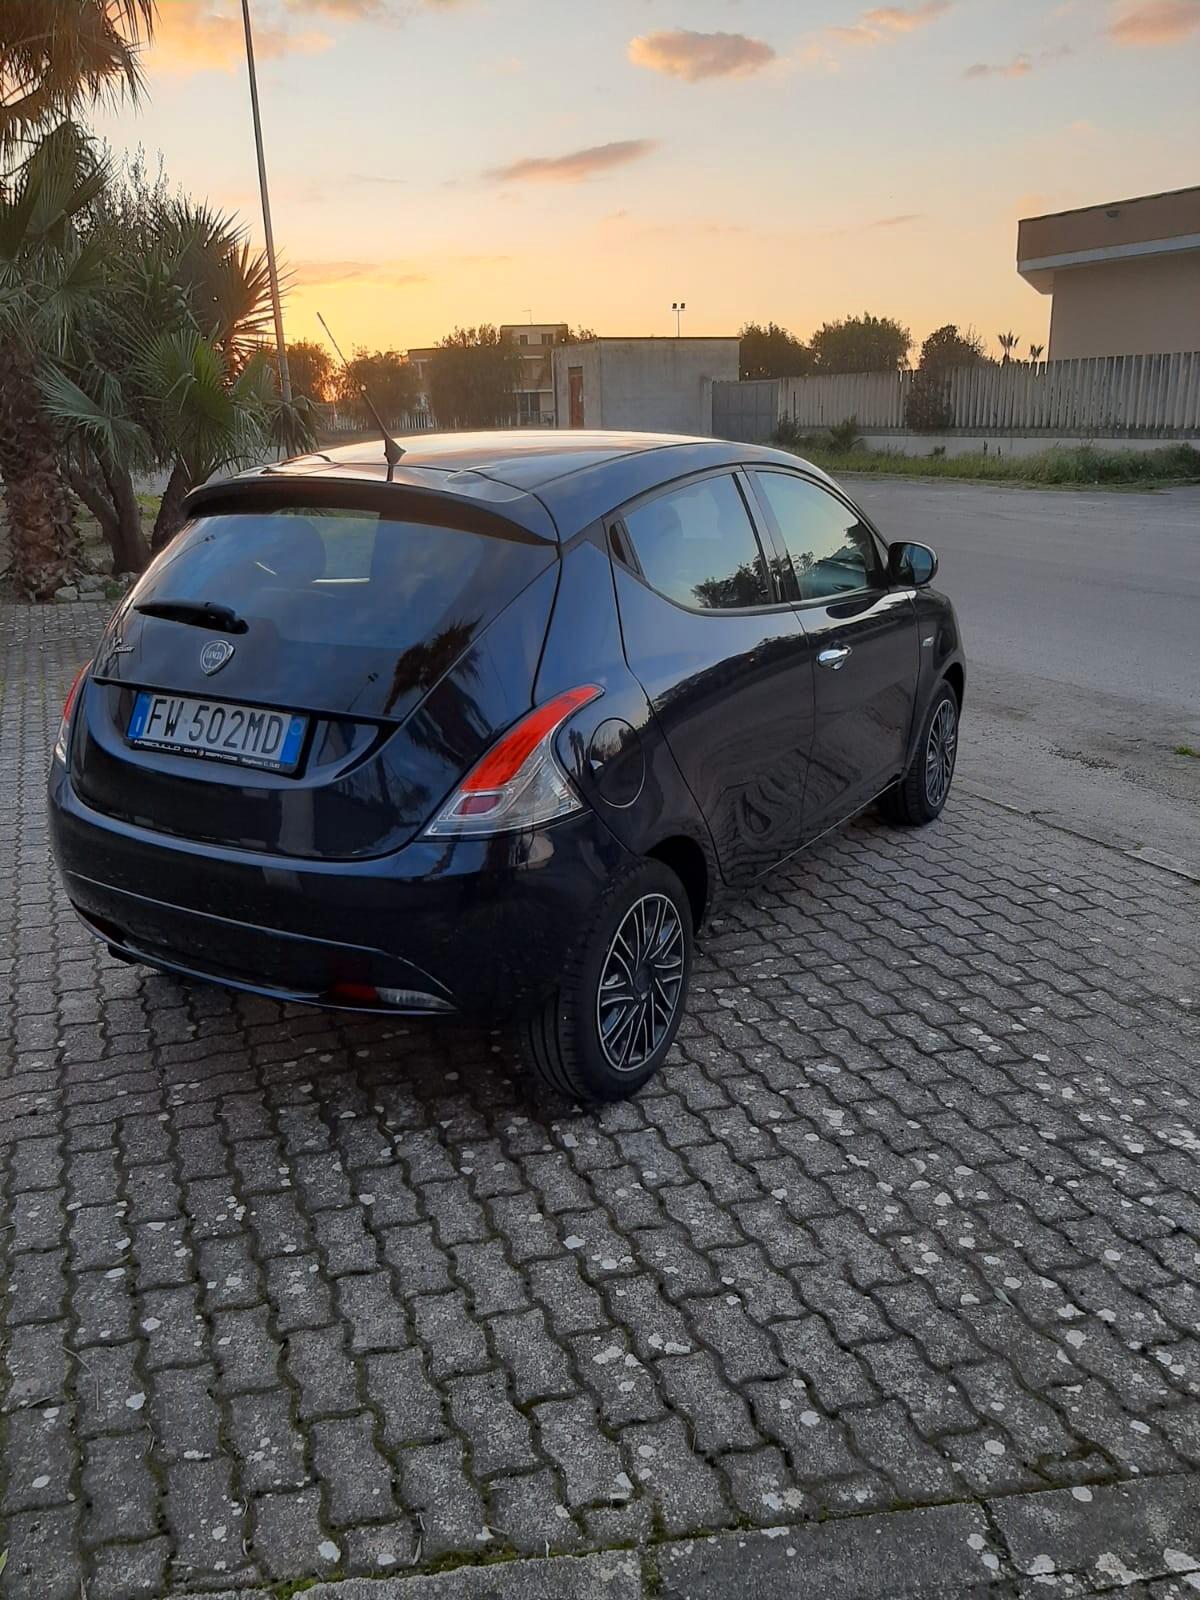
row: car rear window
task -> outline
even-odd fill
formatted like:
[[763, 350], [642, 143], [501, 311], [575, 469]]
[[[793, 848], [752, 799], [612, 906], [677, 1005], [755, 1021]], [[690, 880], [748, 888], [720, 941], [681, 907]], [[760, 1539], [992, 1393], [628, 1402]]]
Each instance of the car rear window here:
[[[444, 670], [503, 608], [556, 558], [552, 544], [491, 531], [475, 531], [384, 515], [375, 510], [304, 505], [278, 509], [230, 510], [201, 516], [186, 526], [143, 578], [132, 596], [134, 611], [150, 602], [209, 602], [232, 609], [247, 627], [235, 645], [246, 676], [253, 658], [255, 699], [283, 704], [339, 705], [368, 714], [398, 715], [437, 669]], [[143, 626], [177, 631], [179, 649], [190, 659], [185, 636], [194, 630], [147, 616]]]

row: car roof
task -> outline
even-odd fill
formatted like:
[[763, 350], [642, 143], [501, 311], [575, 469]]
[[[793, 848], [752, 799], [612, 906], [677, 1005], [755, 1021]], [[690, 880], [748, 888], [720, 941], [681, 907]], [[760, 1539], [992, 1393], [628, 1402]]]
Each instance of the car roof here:
[[241, 500], [251, 501], [305, 484], [304, 498], [317, 489], [326, 500], [339, 483], [374, 488], [370, 503], [383, 507], [389, 492], [419, 497], [434, 509], [453, 500], [511, 522], [540, 537], [565, 539], [631, 498], [694, 471], [743, 464], [782, 464], [828, 482], [826, 475], [794, 455], [768, 447], [680, 435], [601, 430], [516, 429], [478, 432], [416, 434], [399, 439], [404, 453], [398, 465], [388, 470], [381, 440], [366, 439], [264, 466], [194, 491], [186, 503], [191, 512]]

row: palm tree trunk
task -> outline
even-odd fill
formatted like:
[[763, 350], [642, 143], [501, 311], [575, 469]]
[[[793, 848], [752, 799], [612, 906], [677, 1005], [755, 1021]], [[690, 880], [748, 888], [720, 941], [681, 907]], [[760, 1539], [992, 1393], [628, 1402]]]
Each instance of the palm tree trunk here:
[[169, 543], [184, 521], [183, 500], [191, 485], [191, 474], [182, 460], [176, 460], [163, 493], [151, 536], [151, 553], [156, 554]]
[[149, 549], [142, 526], [140, 509], [129, 470], [121, 463], [101, 460], [100, 464], [117, 517], [116, 536], [110, 539], [115, 573], [141, 572], [149, 560]]
[[50, 600], [57, 589], [69, 583], [77, 566], [77, 536], [73, 505], [62, 476], [57, 441], [45, 415], [35, 379], [32, 358], [15, 338], [0, 338], [0, 475], [4, 482], [12, 559], [12, 579], [19, 594], [35, 600]]

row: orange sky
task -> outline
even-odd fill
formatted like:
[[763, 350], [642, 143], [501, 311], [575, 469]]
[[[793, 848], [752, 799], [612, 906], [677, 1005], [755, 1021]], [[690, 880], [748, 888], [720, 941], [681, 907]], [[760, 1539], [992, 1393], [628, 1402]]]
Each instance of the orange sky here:
[[[561, 319], [612, 334], [673, 333], [672, 300], [686, 299], [685, 332], [730, 333], [747, 319], [776, 319], [805, 336], [823, 321], [866, 309], [900, 318], [918, 338], [946, 320], [1044, 342], [1049, 307], [1013, 270], [1018, 216], [1195, 183], [1200, 142], [1200, 0], [933, 0], [867, 7], [850, 0], [450, 0], [252, 0], [277, 244], [293, 275], [285, 316], [290, 338], [319, 336], [315, 313], [322, 309], [343, 343], [407, 347], [432, 342], [458, 323]], [[161, 0], [160, 37], [145, 59], [149, 99], [140, 113], [105, 114], [101, 130], [116, 145], [162, 150], [170, 178], [240, 213], [261, 234], [238, 0]]]

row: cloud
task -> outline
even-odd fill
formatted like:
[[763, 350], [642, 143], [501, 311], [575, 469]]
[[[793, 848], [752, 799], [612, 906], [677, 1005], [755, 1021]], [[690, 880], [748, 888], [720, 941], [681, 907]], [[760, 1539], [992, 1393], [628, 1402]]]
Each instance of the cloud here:
[[1200, 0], [1145, 0], [1142, 4], [1126, 5], [1107, 30], [1108, 36], [1119, 45], [1150, 47], [1182, 42], [1194, 31], [1200, 30]]
[[711, 77], [748, 76], [761, 70], [777, 57], [774, 49], [764, 41], [741, 34], [721, 32], [705, 33], [679, 29], [656, 32], [636, 37], [629, 42], [628, 51], [630, 61], [645, 68], [692, 83]]
[[656, 149], [658, 141], [651, 139], [635, 139], [612, 142], [580, 149], [560, 156], [526, 158], [502, 167], [491, 169], [484, 174], [487, 179], [498, 183], [532, 181], [578, 183], [612, 169], [640, 159]]
[[925, 213], [905, 213], [879, 218], [861, 225], [864, 231], [878, 229], [888, 229], [908, 225], [925, 219]]
[[330, 286], [353, 281], [368, 281], [392, 287], [406, 286], [429, 281], [427, 274], [405, 270], [402, 262], [310, 259], [296, 262], [288, 268], [289, 283], [294, 287]]
[[1022, 51], [1005, 63], [974, 63], [964, 70], [963, 76], [969, 79], [981, 79], [990, 77], [1019, 78], [1031, 75], [1036, 66], [1059, 60], [1072, 54], [1072, 48], [1066, 44], [1040, 51], [1036, 59]]
[[954, 0], [925, 0], [925, 3], [913, 7], [891, 6], [876, 7], [865, 11], [855, 24], [847, 26], [830, 27], [824, 30], [827, 37], [853, 45], [874, 46], [900, 34], [910, 33], [930, 24], [950, 9]]
[[[162, 6], [148, 61], [151, 70], [183, 76], [207, 70], [233, 71], [242, 67], [245, 57], [243, 24], [234, 0], [200, 0], [196, 3]], [[314, 55], [328, 48], [332, 41], [326, 34], [312, 30], [298, 32], [269, 22], [255, 26], [254, 39], [256, 59], [265, 60], [292, 54]]]

